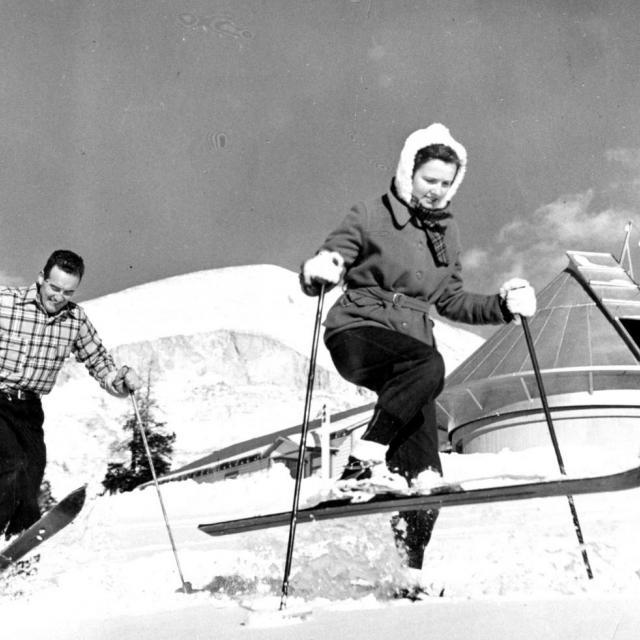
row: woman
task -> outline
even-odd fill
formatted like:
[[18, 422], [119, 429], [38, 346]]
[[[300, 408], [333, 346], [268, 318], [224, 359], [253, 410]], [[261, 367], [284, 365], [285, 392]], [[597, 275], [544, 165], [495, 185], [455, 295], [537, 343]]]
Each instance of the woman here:
[[[444, 362], [434, 343], [429, 312], [431, 305], [445, 318], [472, 324], [501, 324], [520, 316], [531, 316], [535, 311], [535, 292], [525, 280], [513, 279], [504, 284], [499, 294], [485, 295], [464, 292], [461, 272], [458, 230], [448, 206], [465, 176], [468, 153], [443, 124], [436, 123], [410, 134], [404, 145], [390, 190], [382, 196], [354, 206], [341, 224], [328, 237], [316, 255], [303, 263], [300, 282], [308, 295], [318, 295], [321, 285], [332, 286], [344, 278], [345, 291], [326, 316], [324, 340], [339, 373], [349, 381], [373, 390], [378, 396], [373, 416], [360, 440], [356, 442], [340, 479], [341, 483], [364, 480], [393, 488], [405, 487], [427, 468], [442, 474], [434, 402], [444, 385]], [[408, 568], [420, 570], [425, 548], [438, 513], [434, 510], [400, 513], [392, 522], [398, 547], [405, 552]]]

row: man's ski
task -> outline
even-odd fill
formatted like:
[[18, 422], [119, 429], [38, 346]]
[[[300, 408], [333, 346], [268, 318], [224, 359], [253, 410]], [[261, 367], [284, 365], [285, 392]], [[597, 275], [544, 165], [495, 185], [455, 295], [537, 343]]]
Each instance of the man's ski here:
[[[297, 514], [297, 522], [304, 522], [365, 515], [383, 512], [421, 510], [495, 502], [616, 491], [640, 487], [640, 466], [617, 473], [593, 477], [571, 478], [496, 486], [465, 490], [459, 485], [443, 485], [434, 489], [433, 493], [402, 496], [391, 494], [377, 494], [370, 501], [354, 503], [349, 499], [322, 502], [313, 507], [299, 510]], [[213, 537], [286, 525], [292, 516], [289, 511], [215, 523], [201, 524], [197, 528]]]
[[18, 536], [4, 549], [0, 553], [0, 573], [73, 521], [83, 507], [86, 495], [86, 487], [84, 486], [75, 490], [53, 507], [36, 522]]

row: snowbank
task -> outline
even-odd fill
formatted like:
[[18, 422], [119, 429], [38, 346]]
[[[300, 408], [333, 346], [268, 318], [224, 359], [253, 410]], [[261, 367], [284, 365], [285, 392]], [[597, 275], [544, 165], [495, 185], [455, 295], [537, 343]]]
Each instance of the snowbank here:
[[[266, 472], [215, 484], [198, 484], [192, 481], [163, 485], [162, 489], [185, 578], [193, 584], [194, 594], [183, 594], [154, 489], [91, 499], [75, 523], [42, 547], [40, 561], [0, 580], [3, 627], [19, 629], [34, 611], [42, 611], [50, 637], [114, 638], [144, 622], [136, 637], [160, 639], [179, 621], [186, 630], [195, 620], [227, 623], [231, 639], [243, 619], [238, 603], [247, 598], [279, 594], [287, 536], [286, 527], [219, 538], [208, 537], [196, 529], [199, 523], [290, 508], [293, 482], [284, 468], [277, 466]], [[639, 490], [575, 498], [596, 580], [587, 580], [565, 498], [556, 498], [453, 508], [442, 511], [422, 569], [436, 591], [445, 590], [444, 597], [411, 608], [390, 599], [391, 591], [401, 578], [401, 565], [394, 549], [386, 514], [298, 526], [290, 594], [309, 603], [317, 614], [315, 620], [302, 623], [310, 630], [342, 611], [349, 611], [348, 620], [395, 620], [408, 633], [407, 613], [437, 607], [429, 616], [442, 616], [456, 603], [468, 603], [461, 609], [482, 620], [481, 601], [503, 610], [511, 603], [552, 602], [568, 611], [608, 610], [607, 624], [613, 624], [612, 611], [627, 616], [626, 602], [640, 595], [640, 550], [635, 542], [640, 524]], [[451, 481], [491, 475], [557, 474], [551, 450], [444, 456], [445, 476]], [[571, 475], [601, 473], [631, 466], [637, 460], [602, 460], [597, 450], [584, 450], [581, 465], [570, 470]], [[348, 637], [382, 638], [383, 622], [373, 630], [370, 624]], [[303, 501], [318, 490], [319, 479], [304, 482]], [[29, 633], [20, 638], [38, 637], [38, 624], [30, 622]], [[81, 636], [71, 634], [70, 620], [84, 630]], [[264, 630], [245, 637], [269, 637]], [[113, 630], [102, 636], [101, 629]]]

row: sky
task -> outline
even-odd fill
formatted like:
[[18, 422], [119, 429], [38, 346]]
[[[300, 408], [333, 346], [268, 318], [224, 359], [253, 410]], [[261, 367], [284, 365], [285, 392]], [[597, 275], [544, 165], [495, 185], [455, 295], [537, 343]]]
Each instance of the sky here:
[[0, 5], [0, 189], [1, 250], [0, 279], [7, 284], [32, 283], [52, 249], [69, 248], [83, 255], [88, 266], [79, 301], [173, 275], [233, 265], [270, 263], [296, 271], [355, 202], [382, 194], [389, 186], [405, 136], [437, 120], [446, 124], [469, 152], [468, 176], [451, 204], [461, 229], [465, 281], [470, 290], [491, 293], [509, 276], [527, 277], [540, 289], [566, 265], [565, 250], [622, 251], [627, 221], [633, 221], [630, 248], [640, 271], [640, 146], [639, 5], [635, 0], [479, 0], [269, 0], [8, 0]]

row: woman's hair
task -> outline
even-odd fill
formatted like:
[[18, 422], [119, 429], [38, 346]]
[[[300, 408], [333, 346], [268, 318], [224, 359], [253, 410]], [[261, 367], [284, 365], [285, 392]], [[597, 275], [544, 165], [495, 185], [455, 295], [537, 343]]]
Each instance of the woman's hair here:
[[438, 143], [429, 145], [418, 150], [415, 156], [412, 175], [415, 175], [416, 171], [424, 164], [430, 160], [437, 159], [447, 163], [455, 164], [459, 168], [461, 164], [460, 158], [452, 148], [446, 145]]

